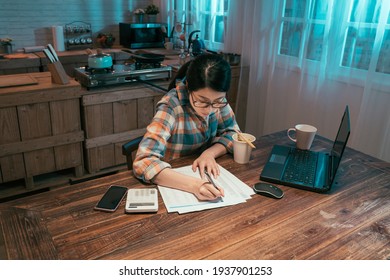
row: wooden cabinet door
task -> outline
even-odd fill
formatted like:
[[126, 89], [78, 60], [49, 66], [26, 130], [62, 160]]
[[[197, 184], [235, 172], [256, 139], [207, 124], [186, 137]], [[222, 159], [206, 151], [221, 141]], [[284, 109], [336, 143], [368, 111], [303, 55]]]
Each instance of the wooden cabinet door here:
[[[70, 99], [68, 100], [54, 101], [50, 103], [50, 112], [52, 131], [53, 136], [79, 132], [81, 129], [81, 125], [80, 110], [79, 99]], [[65, 145], [55, 146], [54, 149], [56, 170], [61, 170], [77, 166], [82, 165], [82, 146], [80, 142]]]
[[[44, 146], [43, 142], [49, 137], [52, 135], [52, 130], [50, 116], [49, 102], [43, 102], [41, 103], [31, 104], [18, 106], [19, 123], [21, 132], [21, 137], [22, 141], [37, 139], [42, 139], [42, 146]], [[31, 177], [40, 174], [52, 172], [56, 170], [55, 165], [54, 150], [52, 147], [46, 148], [29, 151], [24, 153], [24, 157], [27, 177]]]
[[126, 163], [126, 158], [121, 154], [122, 145], [128, 141], [136, 137], [144, 134], [146, 126], [151, 122], [155, 112], [155, 105], [161, 98], [164, 93], [153, 88], [143, 86], [134, 88], [130, 88], [103, 91], [83, 96], [82, 100], [83, 108], [83, 122], [86, 134], [86, 138], [85, 145], [87, 158], [86, 163], [88, 171], [93, 173], [103, 169], [115, 167]]
[[[16, 107], [7, 107], [5, 108], [0, 108], [0, 146], [11, 143], [21, 142], [20, 131], [18, 121], [17, 111]], [[4, 155], [0, 154], [0, 182], [6, 182], [23, 178], [25, 177], [25, 171], [23, 157], [23, 153], [11, 154], [13, 155], [5, 154], [8, 152], [4, 148]]]

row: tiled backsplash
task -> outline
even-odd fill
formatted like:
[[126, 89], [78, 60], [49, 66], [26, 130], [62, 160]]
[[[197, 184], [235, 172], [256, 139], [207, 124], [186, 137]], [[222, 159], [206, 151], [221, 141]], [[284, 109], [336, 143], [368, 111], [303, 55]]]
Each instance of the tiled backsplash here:
[[132, 22], [134, 19], [132, 11], [138, 8], [144, 8], [149, 4], [154, 3], [159, 6], [161, 1], [145, 0], [64, 0], [60, 1], [44, 0], [1, 0], [0, 17], [0, 38], [9, 37], [13, 39], [13, 50], [31, 46], [43, 46], [49, 43], [53, 43], [51, 26], [64, 26], [69, 23], [76, 21], [83, 21], [91, 24], [92, 28], [94, 43], [99, 32], [112, 33], [119, 44], [119, 22]]

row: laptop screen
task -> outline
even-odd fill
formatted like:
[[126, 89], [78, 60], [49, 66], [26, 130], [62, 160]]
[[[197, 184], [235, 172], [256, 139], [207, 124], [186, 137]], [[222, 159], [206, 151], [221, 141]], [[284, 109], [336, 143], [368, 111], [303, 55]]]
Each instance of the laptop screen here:
[[338, 167], [348, 139], [350, 134], [350, 123], [349, 110], [348, 106], [346, 106], [344, 114], [334, 143], [333, 146], [331, 153], [332, 159], [332, 168], [331, 179], [332, 181], [334, 177]]

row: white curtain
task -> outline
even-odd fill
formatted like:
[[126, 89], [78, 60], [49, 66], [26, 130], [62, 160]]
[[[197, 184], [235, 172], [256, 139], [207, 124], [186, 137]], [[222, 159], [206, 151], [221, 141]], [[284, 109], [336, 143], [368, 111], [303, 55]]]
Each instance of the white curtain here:
[[284, 0], [231, 0], [225, 35], [225, 50], [242, 53], [242, 64], [250, 69], [248, 75], [242, 75], [236, 112], [239, 123], [243, 129], [258, 136], [286, 129], [300, 123], [307, 123], [316, 126], [319, 134], [334, 140], [345, 106], [349, 104], [352, 131], [348, 146], [390, 162], [390, 16], [389, 11], [390, 1], [386, 0], [316, 0], [286, 0], [286, 6]]

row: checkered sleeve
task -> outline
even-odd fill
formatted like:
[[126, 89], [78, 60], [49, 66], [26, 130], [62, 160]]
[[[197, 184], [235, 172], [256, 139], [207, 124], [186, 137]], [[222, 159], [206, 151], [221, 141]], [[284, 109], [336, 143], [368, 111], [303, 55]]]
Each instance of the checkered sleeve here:
[[219, 112], [218, 117], [217, 115], [218, 127], [217, 134], [213, 141], [213, 143], [219, 143], [225, 146], [227, 150], [229, 153], [233, 153], [233, 141], [232, 136], [235, 132], [234, 133], [234, 128], [239, 129], [235, 117], [234, 113], [229, 104], [226, 107], [222, 108]]
[[168, 140], [171, 136], [171, 132], [175, 122], [174, 111], [166, 104], [163, 103], [158, 106], [158, 109], [152, 121], [148, 126], [144, 137], [139, 146], [133, 165], [133, 172], [136, 177], [148, 183], [152, 183], [154, 177], [162, 171], [163, 169], [172, 167], [167, 163], [162, 160], [166, 151], [167, 143]]

